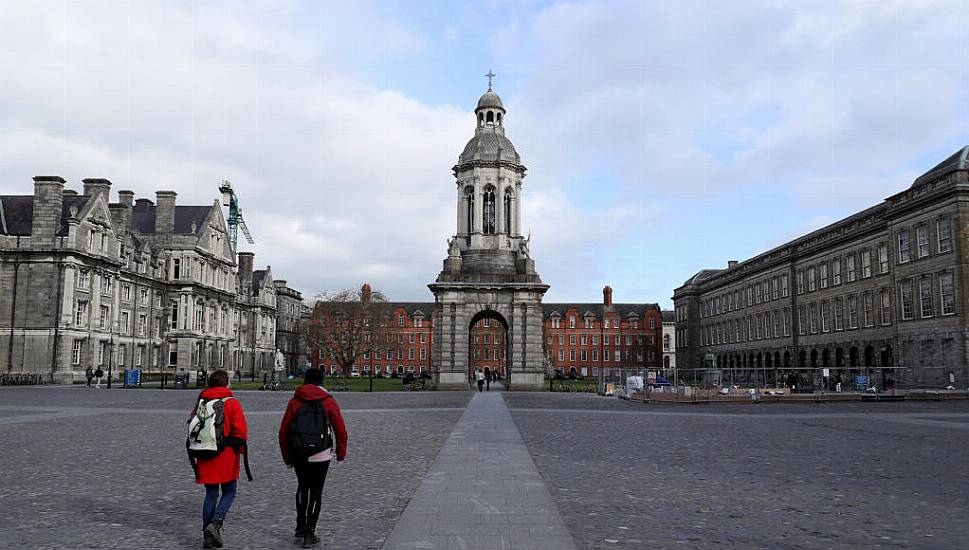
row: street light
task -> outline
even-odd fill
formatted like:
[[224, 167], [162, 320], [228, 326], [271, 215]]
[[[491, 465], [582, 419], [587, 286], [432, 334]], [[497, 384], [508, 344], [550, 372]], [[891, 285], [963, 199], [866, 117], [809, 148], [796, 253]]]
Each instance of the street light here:
[[114, 345], [113, 334], [110, 339], [109, 348], [109, 361], [108, 378], [107, 387], [109, 390], [112, 386], [112, 371], [114, 355]]

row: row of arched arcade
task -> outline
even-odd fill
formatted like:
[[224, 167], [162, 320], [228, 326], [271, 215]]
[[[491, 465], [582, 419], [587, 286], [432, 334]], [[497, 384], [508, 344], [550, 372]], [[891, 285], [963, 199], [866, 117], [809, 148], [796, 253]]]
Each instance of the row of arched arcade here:
[[[893, 351], [890, 344], [868, 343], [854, 343], [842, 346], [746, 351], [716, 354], [712, 367], [720, 371], [721, 384], [756, 387], [787, 387], [797, 391], [815, 391], [823, 388], [834, 392], [839, 386], [845, 391], [855, 388], [857, 382], [864, 382], [867, 376], [868, 385], [875, 385], [880, 389], [891, 389], [895, 384]], [[828, 376], [824, 376], [826, 368]]]

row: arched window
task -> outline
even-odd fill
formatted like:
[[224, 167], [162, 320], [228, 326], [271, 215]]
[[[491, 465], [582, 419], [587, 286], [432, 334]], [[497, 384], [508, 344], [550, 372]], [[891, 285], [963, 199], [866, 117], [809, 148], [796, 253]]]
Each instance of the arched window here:
[[492, 111], [488, 111], [486, 120], [488, 124], [494, 124], [494, 112]]
[[501, 125], [502, 120], [502, 116], [499, 112], [496, 116], [496, 118], [498, 125]]
[[467, 232], [469, 233], [473, 232], [474, 206], [474, 192], [473, 188], [469, 186], [465, 190], [466, 214]]
[[482, 124], [484, 121], [484, 113], [480, 112], [478, 114], [478, 120], [479, 124]]
[[496, 230], [496, 210], [494, 189], [489, 187], [484, 194], [483, 223], [483, 232], [486, 234], [495, 234]]
[[510, 189], [506, 189], [504, 199], [504, 232], [510, 236], [512, 233], [512, 194]]

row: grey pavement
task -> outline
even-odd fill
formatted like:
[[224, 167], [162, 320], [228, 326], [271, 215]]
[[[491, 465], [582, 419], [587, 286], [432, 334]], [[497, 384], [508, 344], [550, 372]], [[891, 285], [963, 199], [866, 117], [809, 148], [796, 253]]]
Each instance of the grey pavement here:
[[384, 550], [427, 550], [438, 549], [569, 550], [575, 548], [574, 544], [499, 392], [475, 392], [473, 397], [384, 546]]
[[[565, 549], [681, 548], [764, 549], [890, 548], [937, 549], [969, 548], [969, 402], [885, 403], [645, 405], [591, 395], [500, 392], [433, 392], [335, 393], [351, 432], [348, 460], [330, 469], [320, 527], [323, 548], [376, 550], [395, 547], [397, 536], [411, 529], [428, 531], [451, 548], [508, 548], [537, 534], [560, 537]], [[185, 421], [197, 391], [0, 387], [0, 549], [198, 548], [202, 489], [193, 482], [183, 446]], [[280, 461], [275, 439], [287, 392], [237, 392], [248, 417], [255, 482], [240, 481], [240, 493], [226, 523], [227, 548], [288, 548], [292, 545], [294, 476]]]

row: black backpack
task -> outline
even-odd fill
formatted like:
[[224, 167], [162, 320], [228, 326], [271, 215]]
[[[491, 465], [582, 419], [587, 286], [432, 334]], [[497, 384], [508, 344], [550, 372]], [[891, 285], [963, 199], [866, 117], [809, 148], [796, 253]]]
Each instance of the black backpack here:
[[333, 443], [329, 425], [322, 402], [331, 397], [327, 396], [322, 400], [305, 401], [296, 412], [290, 427], [290, 446], [295, 458], [302, 461], [307, 459], [311, 456], [331, 448]]

